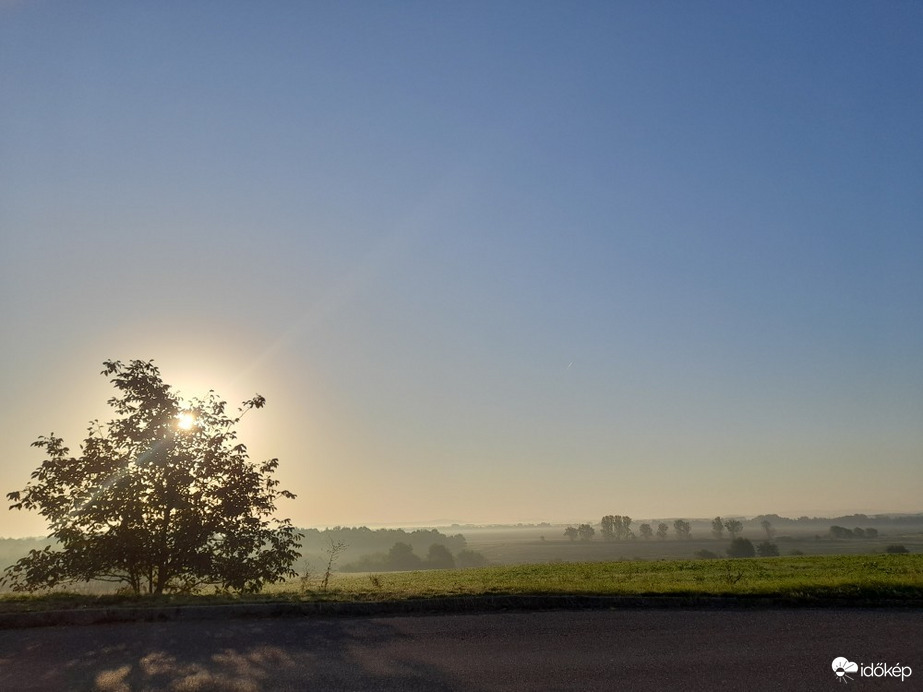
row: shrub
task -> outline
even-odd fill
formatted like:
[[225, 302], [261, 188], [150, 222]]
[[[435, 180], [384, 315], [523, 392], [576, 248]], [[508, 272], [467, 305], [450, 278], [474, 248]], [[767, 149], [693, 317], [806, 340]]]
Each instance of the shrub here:
[[770, 541], [767, 540], [760, 543], [756, 546], [756, 552], [759, 557], [777, 557], [780, 555], [778, 546]]
[[904, 545], [900, 544], [891, 544], [885, 547], [885, 553], [896, 554], [905, 554], [910, 552]]
[[727, 551], [728, 556], [734, 558], [742, 558], [755, 557], [756, 553], [755, 549], [751, 541], [748, 539], [740, 537], [733, 540]]

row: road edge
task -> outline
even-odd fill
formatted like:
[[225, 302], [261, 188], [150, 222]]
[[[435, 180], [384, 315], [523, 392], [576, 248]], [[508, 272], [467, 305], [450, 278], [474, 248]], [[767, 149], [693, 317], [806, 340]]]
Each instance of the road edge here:
[[384, 601], [313, 601], [206, 605], [149, 606], [131, 606], [40, 611], [0, 612], [0, 629], [91, 625], [136, 622], [160, 622], [202, 620], [228, 620], [305, 617], [356, 617], [479, 613], [499, 611], [524, 611], [598, 609], [674, 609], [874, 608], [923, 610], [923, 601], [909, 600], [874, 600], [835, 598], [800, 599], [768, 597], [636, 596], [548, 595], [544, 596], [482, 595]]

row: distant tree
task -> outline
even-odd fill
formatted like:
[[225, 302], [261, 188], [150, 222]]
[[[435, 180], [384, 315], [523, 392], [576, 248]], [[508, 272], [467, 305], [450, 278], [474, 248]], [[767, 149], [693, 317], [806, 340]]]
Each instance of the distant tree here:
[[419, 570], [422, 566], [422, 561], [420, 557], [414, 553], [413, 548], [410, 544], [399, 542], [394, 544], [388, 553], [387, 564], [389, 569], [399, 571]]
[[608, 515], [602, 518], [601, 524], [602, 532], [604, 539], [621, 541], [633, 538], [632, 532], [630, 528], [631, 518], [627, 516], [617, 515]]
[[722, 519], [720, 516], [716, 516], [712, 521], [712, 533], [715, 538], [719, 540], [723, 540], [724, 530], [724, 524]]
[[615, 517], [612, 515], [607, 515], [602, 517], [601, 522], [601, 534], [604, 540], [609, 541], [614, 540], [615, 536], [615, 532], [614, 528], [615, 522]]
[[35, 590], [94, 580], [126, 584], [135, 594], [190, 590], [205, 584], [236, 591], [257, 591], [265, 584], [297, 576], [292, 566], [298, 558], [299, 535], [288, 520], [273, 520], [278, 497], [295, 498], [291, 492], [280, 490], [273, 476], [279, 461], [250, 462], [245, 445], [236, 442], [235, 426], [249, 410], [262, 408], [266, 399], [258, 395], [243, 403], [236, 416], [226, 414], [226, 404], [213, 393], [186, 402], [166, 384], [152, 361], [134, 360], [127, 364], [106, 360], [103, 372], [118, 391], [108, 402], [117, 416], [105, 425], [92, 421], [79, 456], [71, 456], [62, 438], [52, 434], [32, 444], [45, 452], [46, 458], [23, 491], [8, 493], [12, 509], [35, 510], [48, 521], [59, 549], [35, 550], [5, 570], [3, 581], [14, 590]]
[[456, 566], [454, 558], [449, 550], [443, 544], [432, 544], [429, 548], [426, 562], [426, 566], [435, 569], [450, 569]]
[[733, 539], [730, 546], [727, 551], [728, 556], [732, 558], [744, 558], [755, 557], [756, 553], [755, 549], [752, 543], [749, 539], [737, 537]]
[[657, 529], [656, 534], [657, 538], [662, 540], [666, 539], [668, 532], [669, 528], [666, 523], [660, 522]]
[[572, 541], [574, 541], [579, 535], [578, 529], [572, 526], [568, 526], [564, 531], [564, 535]]
[[653, 530], [651, 524], [647, 523], [643, 523], [639, 525], [639, 532], [643, 540], [650, 540], [653, 536]]
[[854, 537], [853, 532], [849, 529], [841, 526], [835, 525], [831, 525], [829, 532], [830, 536], [835, 539], [849, 539]]
[[905, 554], [910, 552], [903, 544], [891, 544], [885, 547], [885, 552], [891, 554]]
[[878, 537], [879, 533], [876, 528], [865, 528], [865, 537], [873, 539]]
[[595, 529], [589, 524], [582, 524], [578, 527], [577, 531], [581, 540], [588, 541], [592, 539], [595, 534]]
[[756, 554], [760, 557], [777, 557], [780, 553], [777, 545], [769, 540], [761, 542], [755, 546]]
[[775, 535], [775, 531], [772, 526], [771, 522], [767, 519], [763, 519], [760, 523], [762, 528], [766, 535], [767, 541], [771, 541]]
[[730, 536], [733, 541], [743, 529], [743, 525], [741, 521], [733, 519], [725, 520], [724, 525]]
[[635, 537], [630, 527], [632, 520], [630, 516], [624, 515], [621, 518], [621, 531], [619, 532], [620, 540], [634, 540]]
[[691, 525], [687, 522], [681, 519], [674, 520], [674, 529], [677, 539], [683, 540], [687, 540], [691, 538]]
[[857, 527], [852, 530], [853, 532], [854, 537], [859, 538], [865, 538], [866, 536], [866, 532], [861, 528]]

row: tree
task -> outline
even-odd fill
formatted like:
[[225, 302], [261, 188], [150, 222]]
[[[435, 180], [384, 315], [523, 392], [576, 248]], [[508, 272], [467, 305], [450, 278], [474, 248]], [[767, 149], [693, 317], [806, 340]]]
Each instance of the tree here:
[[643, 523], [639, 525], [639, 531], [643, 540], [650, 540], [653, 535], [653, 530], [651, 524], [647, 523]]
[[327, 566], [322, 580], [321, 587], [323, 591], [327, 590], [329, 582], [333, 572], [333, 567], [339, 556], [342, 553], [348, 548], [347, 544], [341, 541], [336, 541], [331, 537], [328, 536], [328, 546], [325, 551], [328, 557]]
[[186, 402], [165, 383], [152, 361], [135, 360], [126, 365], [118, 361], [105, 361], [103, 371], [119, 393], [108, 401], [117, 416], [105, 425], [92, 421], [79, 456], [71, 456], [62, 438], [53, 435], [39, 437], [33, 446], [44, 450], [46, 458], [23, 491], [9, 493], [10, 509], [34, 510], [46, 519], [59, 549], [34, 550], [6, 570], [2, 581], [15, 590], [37, 590], [69, 583], [99, 580], [126, 584], [135, 594], [190, 590], [206, 584], [237, 591], [257, 591], [265, 584], [296, 576], [292, 566], [298, 557], [299, 535], [288, 520], [272, 519], [278, 497], [295, 498], [292, 493], [279, 489], [273, 474], [279, 464], [276, 458], [258, 464], [250, 461], [245, 445], [237, 443], [234, 427], [249, 410], [263, 408], [266, 399], [258, 395], [243, 404], [235, 418], [226, 414], [226, 404], [213, 392]]
[[756, 554], [760, 557], [777, 557], [780, 553], [777, 545], [769, 540], [765, 540], [755, 546]]
[[564, 530], [564, 535], [573, 541], [578, 537], [579, 533], [577, 528], [569, 526]]
[[632, 520], [629, 516], [626, 515], [621, 517], [621, 530], [619, 533], [620, 540], [634, 540], [635, 536], [630, 527]]
[[417, 570], [422, 567], [422, 559], [414, 553], [413, 547], [409, 544], [401, 542], [397, 542], [392, 547], [389, 552], [387, 559], [388, 569], [402, 571]]
[[686, 540], [691, 539], [691, 525], [687, 522], [681, 519], [674, 520], [674, 529], [677, 539]]
[[578, 534], [581, 540], [588, 541], [592, 539], [595, 534], [595, 529], [589, 524], [581, 524], [577, 529]]
[[751, 541], [745, 538], [734, 538], [732, 541], [730, 546], [727, 551], [728, 556], [734, 558], [746, 558], [755, 557], [756, 551]]
[[853, 531], [847, 528], [836, 525], [832, 525], [829, 532], [831, 537], [837, 539], [848, 539], [854, 537]]
[[615, 517], [612, 515], [607, 515], [602, 517], [600, 524], [601, 528], [601, 533], [604, 540], [609, 541], [613, 540], [615, 536], [615, 532], [614, 528], [615, 522]]
[[663, 522], [658, 523], [658, 527], [656, 532], [657, 538], [662, 540], [666, 539], [669, 528], [667, 524]]
[[767, 538], [767, 542], [772, 540], [775, 534], [775, 530], [768, 519], [764, 519], [759, 523], [766, 534]]
[[435, 569], [450, 569], [456, 566], [454, 557], [445, 545], [435, 543], [429, 546], [426, 566]]
[[722, 519], [720, 516], [716, 516], [712, 522], [712, 532], [714, 537], [719, 540], [723, 539], [724, 529], [724, 524]]
[[725, 520], [724, 525], [732, 540], [736, 539], [738, 535], [743, 529], [743, 525], [741, 521], [734, 519], [728, 519], [730, 520]]

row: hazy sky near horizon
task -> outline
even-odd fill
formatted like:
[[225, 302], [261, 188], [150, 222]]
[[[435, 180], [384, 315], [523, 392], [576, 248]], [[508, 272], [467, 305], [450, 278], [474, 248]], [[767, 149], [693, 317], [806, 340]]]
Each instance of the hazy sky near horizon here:
[[[923, 5], [911, 2], [195, 2], [126, 3], [22, 0], [0, 3], [0, 458], [4, 493], [22, 488], [43, 457], [29, 443], [54, 430], [76, 451], [90, 419], [108, 417], [103, 359], [155, 359], [167, 381], [187, 396], [213, 389], [234, 404], [261, 392], [269, 403], [246, 420], [240, 433], [256, 458], [280, 457], [279, 479], [299, 497], [279, 511], [301, 526], [597, 519], [607, 513], [663, 518], [775, 512], [788, 515], [923, 510]], [[39, 517], [1, 509], [0, 536], [45, 533]]]

